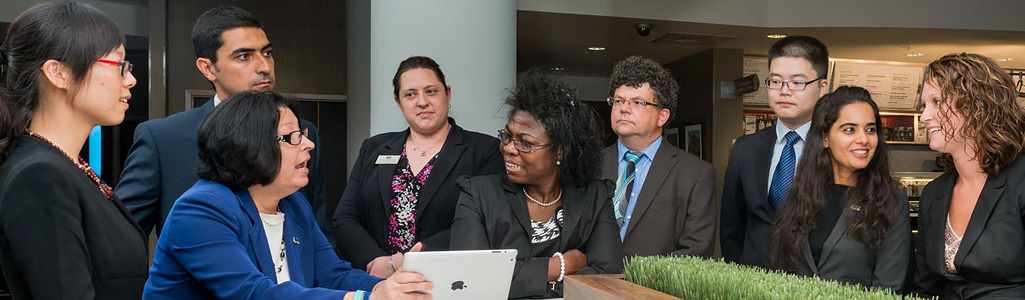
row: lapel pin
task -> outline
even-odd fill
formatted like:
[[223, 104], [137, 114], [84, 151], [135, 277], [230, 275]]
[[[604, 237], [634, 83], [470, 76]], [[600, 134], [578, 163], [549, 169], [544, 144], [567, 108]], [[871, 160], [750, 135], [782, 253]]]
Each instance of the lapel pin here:
[[855, 211], [861, 211], [861, 206], [857, 205], [851, 205], [851, 209]]
[[293, 236], [292, 241], [294, 244], [299, 245], [300, 245], [300, 243], [297, 238]]

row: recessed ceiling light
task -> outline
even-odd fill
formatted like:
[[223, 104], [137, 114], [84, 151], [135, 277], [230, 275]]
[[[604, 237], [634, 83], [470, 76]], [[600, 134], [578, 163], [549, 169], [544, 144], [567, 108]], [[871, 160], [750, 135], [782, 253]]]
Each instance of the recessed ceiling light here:
[[906, 56], [911, 57], [917, 57], [924, 56], [924, 53], [907, 53]]
[[779, 39], [787, 37], [785, 34], [770, 34], [766, 36], [768, 37], [767, 38], [775, 39]]
[[996, 61], [1001, 62], [1007, 62], [1015, 60], [1012, 58], [999, 58], [997, 59], [996, 60]]
[[550, 70], [553, 71], [565, 71], [565, 68], [561, 67], [551, 67]]
[[605, 47], [593, 46], [592, 47], [588, 47], [588, 50], [593, 51], [605, 51], [606, 49]]

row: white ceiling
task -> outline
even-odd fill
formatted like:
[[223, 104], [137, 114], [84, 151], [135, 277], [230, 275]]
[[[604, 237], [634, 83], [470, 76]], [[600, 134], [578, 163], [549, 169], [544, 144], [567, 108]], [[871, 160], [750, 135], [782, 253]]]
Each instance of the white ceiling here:
[[[517, 63], [520, 72], [532, 66], [563, 67], [568, 75], [607, 77], [614, 62], [631, 55], [644, 55], [664, 64], [712, 48], [742, 49], [746, 55], [766, 55], [767, 48], [776, 40], [766, 38], [767, 34], [809, 35], [817, 37], [828, 46], [832, 58], [858, 59], [926, 63], [952, 52], [975, 52], [995, 58], [1012, 58], [1013, 61], [998, 63], [1005, 68], [1025, 69], [1025, 32], [982, 30], [897, 28], [772, 28], [655, 20], [529, 11], [519, 10], [517, 24]], [[666, 33], [682, 33], [719, 36], [717, 40], [726, 40], [710, 45], [693, 45], [674, 43], [651, 43], [650, 41]], [[642, 22], [654, 24], [654, 30], [648, 37], [639, 37], [633, 26]], [[606, 51], [587, 51], [590, 46], [606, 47]], [[906, 53], [923, 53], [918, 57], [908, 57]]]

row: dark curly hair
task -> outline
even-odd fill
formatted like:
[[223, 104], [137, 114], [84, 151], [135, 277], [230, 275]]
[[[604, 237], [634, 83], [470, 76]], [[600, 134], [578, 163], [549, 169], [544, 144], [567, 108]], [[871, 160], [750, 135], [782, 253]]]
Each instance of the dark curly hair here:
[[679, 88], [679, 84], [673, 77], [670, 71], [653, 60], [639, 56], [631, 56], [616, 63], [611, 74], [608, 96], [612, 98], [616, 89], [624, 85], [636, 88], [638, 88], [646, 82], [654, 92], [654, 99], [659, 109], [670, 109], [670, 117], [674, 113], [677, 106]]
[[553, 78], [547, 73], [539, 69], [531, 69], [520, 78], [518, 85], [504, 103], [510, 107], [508, 118], [512, 118], [514, 114], [521, 111], [527, 113], [539, 122], [551, 140], [552, 149], [563, 149], [564, 155], [559, 172], [559, 184], [579, 186], [597, 178], [600, 171], [602, 133], [597, 118], [597, 113], [594, 109], [578, 100], [575, 89], [569, 87], [564, 83]]
[[[819, 226], [817, 222], [825, 209], [829, 186], [834, 183], [832, 156], [829, 149], [824, 146], [824, 140], [840, 116], [840, 111], [848, 105], [856, 103], [867, 103], [873, 108], [875, 125], [882, 124], [878, 109], [869, 92], [863, 88], [854, 86], [842, 86], [833, 92], [825, 95], [816, 103], [804, 150], [791, 188], [770, 236], [770, 262], [776, 267], [786, 270], [794, 270], [801, 245], [807, 243], [810, 232]], [[865, 168], [855, 171], [856, 188], [851, 189], [847, 196], [850, 204], [862, 207], [860, 211], [848, 211], [847, 226], [857, 240], [871, 249], [877, 248], [885, 238], [884, 234], [892, 226], [895, 213], [907, 213], [897, 211], [898, 200], [888, 161], [888, 149], [882, 134], [876, 134], [877, 144], [873, 157]]]
[[[962, 137], [972, 137], [969, 146], [976, 153], [974, 158], [988, 175], [995, 176], [1001, 169], [1010, 165], [1025, 152], [1025, 111], [1016, 103], [1017, 93], [1012, 78], [990, 58], [981, 55], [968, 53], [946, 55], [930, 63], [926, 69], [924, 79], [929, 84], [935, 83], [937, 88], [941, 93], [944, 104], [937, 109], [937, 114], [944, 116], [940, 126], [944, 132], [959, 132]], [[953, 128], [949, 120], [951, 115], [959, 115], [964, 119], [961, 128]], [[950, 164], [942, 164], [938, 159], [937, 163], [948, 173], [957, 172]], [[949, 154], [942, 154], [947, 161], [952, 161]]]
[[280, 116], [280, 108], [286, 108], [299, 117], [292, 101], [275, 92], [260, 92], [246, 91], [234, 95], [215, 107], [198, 127], [198, 154], [200, 161], [198, 168], [198, 178], [219, 183], [233, 190], [243, 189], [255, 185], [267, 185], [274, 181], [280, 169], [281, 152], [276, 138]]

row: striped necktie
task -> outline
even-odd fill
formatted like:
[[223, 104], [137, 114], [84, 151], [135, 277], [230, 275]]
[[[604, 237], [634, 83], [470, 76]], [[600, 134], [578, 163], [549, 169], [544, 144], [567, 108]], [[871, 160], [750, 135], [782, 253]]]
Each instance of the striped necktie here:
[[620, 226], [624, 225], [624, 220], [630, 196], [628, 196], [631, 192], [633, 184], [633, 180], [636, 174], [636, 162], [640, 159], [639, 155], [629, 150], [624, 156], [627, 161], [627, 164], [621, 175], [617, 180], [616, 190], [614, 196], [614, 206], [616, 209], [616, 217], [617, 221]]
[[783, 149], [778, 163], [774, 173], [772, 182], [769, 191], [769, 202], [773, 209], [778, 209], [784, 202], [792, 183], [794, 177], [796, 165], [796, 155], [793, 145], [802, 138], [794, 131], [790, 131], [785, 135], [786, 143]]

